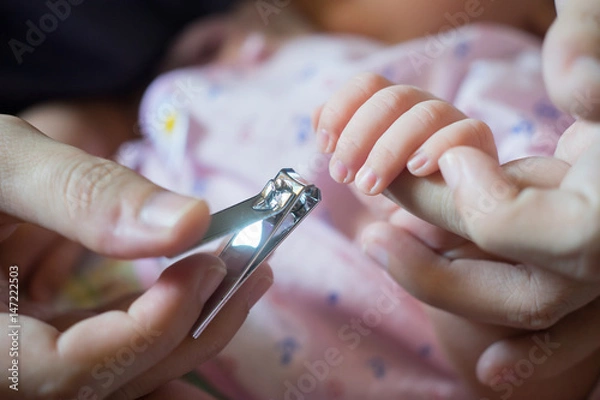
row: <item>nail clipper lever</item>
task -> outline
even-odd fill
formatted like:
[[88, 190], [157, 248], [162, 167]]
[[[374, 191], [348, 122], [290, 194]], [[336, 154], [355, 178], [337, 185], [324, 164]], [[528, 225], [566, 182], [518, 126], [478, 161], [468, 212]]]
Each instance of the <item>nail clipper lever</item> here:
[[[274, 179], [270, 180], [258, 195], [212, 215], [210, 225], [202, 241], [195, 245], [192, 249], [224, 236], [233, 234], [219, 255], [226, 265], [227, 273], [224, 279], [206, 303], [193, 329], [192, 336], [197, 338], [230, 298], [252, 273], [314, 208], [321, 200], [320, 190], [315, 186], [306, 182], [292, 169], [282, 169]], [[192, 252], [187, 250], [183, 255]]]

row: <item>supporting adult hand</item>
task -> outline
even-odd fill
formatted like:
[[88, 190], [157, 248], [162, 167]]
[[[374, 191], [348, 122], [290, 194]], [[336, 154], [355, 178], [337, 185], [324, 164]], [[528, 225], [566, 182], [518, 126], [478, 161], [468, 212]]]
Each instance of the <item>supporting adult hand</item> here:
[[[455, 208], [459, 217], [449, 229], [469, 238], [486, 251], [511, 259], [533, 264], [577, 279], [599, 282], [600, 275], [600, 125], [578, 121], [562, 136], [556, 155], [565, 161], [565, 165], [571, 165], [555, 186], [547, 188], [536, 186], [519, 188], [494, 160], [472, 148], [457, 148], [449, 150], [440, 161], [440, 169], [454, 196]], [[523, 176], [531, 175], [533, 166], [526, 166], [522, 171]], [[550, 170], [539, 170], [538, 176], [548, 174]], [[555, 158], [555, 163], [561, 162]]]
[[[388, 227], [374, 226], [365, 233], [368, 248], [375, 242], [379, 248], [374, 251], [375, 255], [385, 254], [392, 275], [421, 300], [470, 319], [528, 329], [548, 329], [547, 333], [527, 333], [500, 340], [482, 353], [476, 370], [480, 381], [492, 385], [508, 370], [528, 359], [533, 336], [550, 337], [553, 344], [561, 346], [552, 359], [536, 365], [536, 379], [546, 379], [566, 373], [574, 367], [595, 362], [593, 355], [598, 355], [597, 327], [600, 316], [597, 305], [600, 292], [595, 281], [581, 280], [577, 271], [593, 271], [589, 268], [597, 264], [597, 244], [592, 233], [598, 229], [598, 219], [594, 217], [595, 191], [598, 156], [594, 136], [589, 134], [594, 125], [577, 122], [562, 138], [557, 154], [560, 158], [535, 158], [519, 160], [500, 167], [495, 160], [474, 149], [468, 148], [451, 149], [448, 154], [470, 164], [465, 168], [441, 161], [443, 175], [458, 174], [459, 181], [448, 180], [455, 196], [440, 176], [418, 179], [404, 172], [387, 190], [403, 205], [418, 215], [462, 236], [456, 236], [408, 215], [402, 210]], [[587, 370], [592, 380], [595, 369]], [[585, 329], [576, 328], [587, 324]], [[570, 245], [571, 251], [564, 250]]]

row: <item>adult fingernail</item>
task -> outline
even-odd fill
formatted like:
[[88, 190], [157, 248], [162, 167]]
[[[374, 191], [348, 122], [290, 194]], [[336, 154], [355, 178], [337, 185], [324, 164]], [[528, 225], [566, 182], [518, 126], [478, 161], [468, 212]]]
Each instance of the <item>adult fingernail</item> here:
[[140, 219], [143, 224], [149, 227], [156, 228], [173, 228], [191, 208], [198, 204], [199, 200], [179, 195], [167, 191], [163, 191], [155, 194], [149, 199], [145, 203], [140, 213]]
[[198, 287], [198, 294], [200, 303], [204, 304], [208, 299], [215, 291], [226, 275], [227, 271], [224, 264], [215, 264], [204, 268], [206, 268], [204, 273], [201, 278], [201, 281]]
[[329, 153], [330, 151], [329, 147], [330, 141], [330, 136], [327, 130], [323, 129], [320, 129], [317, 133], [317, 145], [319, 150], [323, 153]]
[[376, 242], [370, 242], [365, 244], [364, 249], [365, 253], [380, 265], [383, 269], [388, 270], [389, 266], [389, 252], [380, 244]]
[[336, 182], [341, 183], [347, 183], [349, 176], [349, 171], [343, 162], [338, 159], [333, 158], [331, 162], [330, 173], [332, 177]]
[[447, 185], [452, 189], [456, 188], [460, 182], [462, 171], [462, 166], [461, 161], [458, 157], [451, 153], [445, 153], [438, 161], [441, 173]]
[[269, 276], [263, 276], [258, 280], [250, 290], [248, 296], [247, 302], [248, 306], [248, 309], [251, 309], [266, 292], [270, 288], [273, 283], [273, 279]]
[[376, 190], [380, 180], [375, 173], [370, 167], [363, 166], [357, 174], [356, 179], [356, 185], [363, 193], [368, 194], [372, 194]]

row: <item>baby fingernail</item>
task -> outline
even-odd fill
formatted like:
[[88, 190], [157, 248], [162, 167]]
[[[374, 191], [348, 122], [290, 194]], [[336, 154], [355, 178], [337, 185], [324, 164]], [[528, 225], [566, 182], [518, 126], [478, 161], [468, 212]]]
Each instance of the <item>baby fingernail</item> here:
[[252, 308], [271, 286], [274, 280], [269, 276], [263, 276], [258, 280], [249, 292], [247, 301], [248, 305], [248, 309]]
[[347, 167], [338, 159], [334, 158], [331, 163], [330, 169], [330, 173], [332, 177], [336, 182], [341, 183], [347, 183], [349, 179], [349, 171]]
[[317, 136], [317, 144], [318, 148], [321, 152], [326, 153], [330, 152], [329, 147], [330, 140], [330, 136], [327, 130], [323, 129], [322, 129], [318, 131]]
[[384, 247], [379, 244], [375, 242], [371, 242], [366, 244], [364, 249], [365, 253], [380, 265], [383, 269], [387, 270], [389, 267], [389, 253]]
[[369, 167], [363, 167], [358, 171], [356, 178], [356, 186], [362, 191], [367, 194], [372, 194], [376, 189], [379, 183], [379, 179], [372, 169]]
[[420, 150], [419, 149], [407, 163], [407, 167], [412, 174], [416, 173], [426, 165], [428, 161], [428, 157]]

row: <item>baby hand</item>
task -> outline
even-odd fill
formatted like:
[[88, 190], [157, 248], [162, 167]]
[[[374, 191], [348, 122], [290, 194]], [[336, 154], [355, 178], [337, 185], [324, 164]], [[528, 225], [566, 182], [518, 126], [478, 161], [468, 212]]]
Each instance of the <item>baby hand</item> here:
[[357, 188], [366, 194], [375, 195], [380, 193], [406, 168], [416, 176], [426, 176], [439, 170], [437, 161], [447, 149], [457, 146], [473, 146], [497, 159], [497, 152], [491, 131], [485, 123], [468, 118], [451, 104], [415, 87], [404, 85], [395, 85], [383, 77], [368, 72], [354, 78], [333, 96], [315, 115], [317, 141], [322, 152], [333, 153], [330, 163], [330, 172], [333, 179], [341, 183], [356, 181]]

